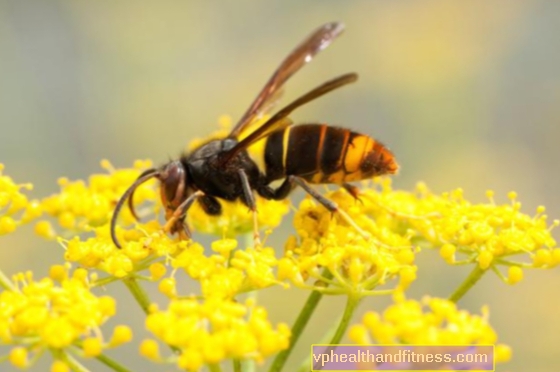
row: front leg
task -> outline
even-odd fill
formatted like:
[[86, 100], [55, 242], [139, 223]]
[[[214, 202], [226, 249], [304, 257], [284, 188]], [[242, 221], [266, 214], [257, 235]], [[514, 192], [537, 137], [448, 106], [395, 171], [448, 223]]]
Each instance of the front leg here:
[[[177, 231], [182, 231], [178, 228], [183, 228], [183, 221], [188, 210], [190, 208], [197, 198], [204, 196], [204, 193], [200, 191], [196, 191], [187, 198], [167, 217], [167, 221], [163, 228], [165, 232], [173, 233]], [[186, 230], [183, 230], [184, 233], [190, 235], [190, 231]]]

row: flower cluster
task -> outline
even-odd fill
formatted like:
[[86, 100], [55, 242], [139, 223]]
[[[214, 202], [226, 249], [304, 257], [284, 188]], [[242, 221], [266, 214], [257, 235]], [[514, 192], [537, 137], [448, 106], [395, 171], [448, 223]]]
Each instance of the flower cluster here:
[[[266, 310], [260, 306], [256, 306], [253, 300], [247, 300], [244, 304], [225, 299], [211, 298], [203, 302], [194, 299], [172, 300], [167, 311], [154, 311], [146, 318], [146, 327], [160, 340], [180, 350], [179, 356], [175, 358], [178, 367], [191, 371], [196, 371], [204, 365], [215, 365], [226, 359], [242, 360], [247, 359], [259, 361], [288, 347], [290, 336], [290, 330], [286, 324], [281, 323], [274, 327], [269, 322]], [[140, 350], [143, 355], [153, 360], [162, 361], [158, 351], [157, 343], [149, 338], [141, 344]]]
[[[365, 214], [367, 206], [354, 198], [345, 191], [336, 191], [326, 195], [333, 201], [370, 236], [365, 238], [351, 225], [344, 219], [334, 215], [321, 205], [310, 199], [305, 199], [300, 205], [294, 218], [294, 224], [298, 237], [290, 236], [285, 247], [285, 254], [279, 263], [279, 279], [288, 279], [298, 287], [307, 287], [306, 283], [309, 277], [319, 281], [319, 286], [323, 286], [324, 282], [332, 284], [327, 288], [314, 288], [330, 294], [356, 293], [366, 295], [375, 293], [370, 291], [380, 285], [386, 284], [390, 278], [400, 277], [399, 289], [405, 289], [415, 278], [416, 268], [414, 264], [415, 252], [408, 233], [393, 230], [382, 221], [376, 222], [372, 215]], [[332, 280], [324, 275], [323, 267], [328, 269], [328, 276], [333, 276]]]
[[[495, 344], [498, 336], [488, 322], [488, 309], [483, 307], [481, 316], [471, 314], [464, 310], [459, 310], [456, 304], [448, 300], [437, 298], [426, 298], [421, 302], [413, 300], [402, 300], [390, 306], [381, 314], [374, 312], [367, 312], [363, 317], [362, 323], [352, 326], [349, 331], [349, 336], [356, 344], [400, 344], [423, 345], [486, 345]], [[499, 343], [496, 348], [496, 361], [503, 362], [508, 361], [512, 353], [508, 346]]]
[[9, 358], [13, 365], [21, 368], [29, 366], [30, 354], [40, 355], [44, 350], [51, 350], [58, 364], [66, 362], [65, 350], [79, 350], [84, 357], [95, 357], [101, 354], [104, 349], [118, 346], [131, 340], [132, 332], [127, 326], [121, 325], [114, 328], [112, 337], [108, 341], [104, 340], [100, 327], [116, 312], [115, 300], [108, 296], [97, 297], [90, 290], [88, 272], [83, 269], [77, 269], [70, 273], [68, 266], [57, 265], [50, 268], [50, 276], [39, 280], [34, 280], [31, 272], [16, 274], [9, 288], [0, 293], [0, 340], [5, 344], [19, 345], [11, 349]]
[[160, 225], [156, 220], [142, 225], [140, 229], [126, 231], [119, 228], [117, 234], [124, 243], [122, 249], [116, 248], [110, 236], [109, 226], [105, 225], [94, 229], [95, 237], [83, 238], [76, 236], [69, 240], [59, 239], [66, 251], [64, 256], [67, 261], [77, 263], [86, 268], [99, 270], [107, 273], [116, 278], [121, 278], [147, 268], [154, 259], [174, 254], [185, 249], [188, 242], [173, 240], [168, 236], [162, 233]]
[[[386, 224], [396, 231], [408, 231], [412, 234], [410, 238], [421, 246], [439, 249], [441, 255], [447, 263], [454, 265], [474, 263], [483, 271], [490, 268], [507, 283], [513, 284], [522, 279], [522, 268], [554, 268], [560, 263], [560, 250], [551, 234], [551, 229], [559, 224], [558, 219], [548, 225], [544, 207], [538, 207], [535, 215], [531, 216], [520, 212], [521, 204], [516, 200], [517, 196], [515, 192], [508, 193], [509, 203], [496, 204], [492, 190], [487, 192], [489, 202], [475, 204], [466, 200], [461, 189], [439, 195], [430, 192], [424, 184], [418, 184], [415, 192], [392, 190], [389, 183], [384, 182], [381, 191], [365, 190], [361, 197], [366, 215], [375, 215], [377, 224]], [[497, 268], [498, 265], [507, 266], [508, 276], [504, 276]]]
[[196, 242], [178, 255], [172, 261], [173, 268], [181, 268], [192, 278], [200, 283], [202, 295], [206, 298], [217, 298], [232, 299], [238, 294], [268, 287], [280, 283], [276, 278], [273, 268], [278, 264], [272, 248], [256, 248], [249, 247], [243, 250], [237, 248], [237, 241], [232, 239], [216, 240], [212, 245], [212, 250], [217, 253], [207, 256], [204, 252], [204, 248]]
[[[253, 219], [251, 210], [244, 204], [237, 202], [233, 202], [221, 201], [222, 209], [222, 214], [217, 216], [212, 216], [205, 213], [201, 206], [197, 203], [192, 206], [187, 216], [188, 223], [197, 231], [226, 238], [234, 238], [241, 235], [249, 233], [253, 230]], [[268, 229], [272, 229], [278, 226], [282, 222], [282, 217], [289, 212], [289, 202], [286, 200], [280, 201], [266, 200], [257, 195], [255, 199], [259, 206], [257, 214], [259, 227]]]
[[[59, 178], [60, 192], [42, 200], [40, 205], [47, 214], [56, 218], [60, 227], [71, 233], [77, 233], [90, 230], [91, 228], [106, 225], [110, 219], [117, 201], [143, 170], [151, 166], [151, 161], [136, 161], [132, 169], [123, 169], [115, 170], [111, 164], [105, 160], [101, 164], [108, 172], [104, 174], [95, 174], [89, 177], [89, 182], [79, 181], [71, 181], [65, 178]], [[135, 191], [135, 201], [139, 204], [145, 201], [154, 201], [157, 195], [153, 187], [153, 182], [148, 182], [140, 187]], [[123, 214], [125, 222], [130, 223], [134, 221], [133, 216], [126, 210]], [[48, 232], [49, 229], [37, 227], [38, 232]], [[42, 234], [47, 236], [51, 234]]]
[[[100, 357], [104, 350], [130, 340], [133, 335], [127, 326], [116, 326], [110, 341], [104, 341], [100, 328], [115, 311], [115, 301], [109, 296], [97, 297], [90, 289], [122, 279], [147, 313], [146, 325], [156, 338], [143, 341], [139, 352], [152, 361], [174, 363], [180, 368], [195, 371], [206, 365], [213, 371], [228, 358], [236, 363], [259, 362], [275, 354], [272, 371], [280, 371], [302, 326], [294, 327], [296, 335], [283, 323], [273, 326], [264, 307], [256, 305], [253, 299], [240, 303], [238, 295], [278, 285], [289, 291], [291, 287], [312, 292], [298, 319], [305, 319], [322, 295], [347, 296], [347, 306], [331, 343], [340, 342], [350, 323], [353, 312], [363, 297], [390, 293], [398, 301], [381, 313], [367, 313], [362, 323], [352, 327], [348, 335], [356, 343], [403, 343], [408, 344], [495, 343], [498, 338], [488, 322], [487, 309], [479, 317], [458, 309], [455, 304], [486, 271], [493, 271], [509, 284], [518, 282], [527, 268], [554, 268], [560, 263], [560, 251], [550, 232], [559, 222], [548, 223], [543, 206], [532, 216], [522, 213], [515, 193], [509, 193], [509, 203], [497, 204], [491, 192], [486, 203], [472, 203], [464, 199], [461, 189], [437, 196], [420, 183], [414, 192], [393, 190], [387, 178], [365, 184], [357, 198], [342, 189], [324, 194], [338, 206], [338, 212], [332, 213], [308, 196], [296, 209], [293, 221], [295, 233], [286, 239], [283, 252], [246, 242], [241, 246], [235, 238], [253, 229], [253, 215], [242, 203], [223, 203], [223, 215], [208, 217], [196, 203], [188, 213], [188, 222], [196, 231], [217, 235], [208, 250], [195, 240], [182, 240], [164, 233], [160, 219], [161, 209], [155, 182], [148, 182], [136, 189], [134, 201], [143, 222], [135, 222], [132, 214], [124, 209], [115, 232], [123, 248], [118, 250], [112, 241], [109, 224], [116, 202], [150, 162], [138, 160], [131, 169], [115, 169], [106, 161], [101, 164], [108, 172], [91, 176], [88, 182], [62, 179], [60, 192], [40, 201], [30, 201], [21, 191], [30, 185], [19, 185], [0, 173], [0, 234], [10, 233], [19, 224], [29, 222], [45, 214], [58, 220], [58, 234], [46, 219], [37, 223], [35, 231], [43, 237], [57, 238], [64, 250], [65, 264], [52, 267], [50, 278], [34, 281], [31, 274], [17, 274], [13, 283], [0, 274], [0, 342], [14, 347], [8, 357], [15, 366], [25, 367], [45, 349], [56, 357], [52, 369], [60, 372], [72, 367], [67, 352], [90, 357]], [[417, 277], [416, 256], [423, 249], [437, 249], [448, 265], [473, 264], [473, 272], [448, 300], [427, 299], [422, 302], [404, 299], [407, 288]], [[290, 201], [269, 201], [258, 198], [258, 224], [263, 229], [275, 228], [290, 209]], [[155, 281], [168, 300], [167, 310], [161, 310], [149, 300], [139, 284], [142, 279]], [[200, 291], [179, 294], [177, 284], [185, 274], [199, 284]], [[178, 352], [166, 359], [159, 354], [158, 340]], [[498, 360], [508, 360], [510, 351], [507, 346], [497, 345]], [[70, 274], [70, 264], [81, 266]], [[498, 270], [500, 266], [507, 267], [507, 275]], [[99, 273], [109, 274], [99, 279]]]

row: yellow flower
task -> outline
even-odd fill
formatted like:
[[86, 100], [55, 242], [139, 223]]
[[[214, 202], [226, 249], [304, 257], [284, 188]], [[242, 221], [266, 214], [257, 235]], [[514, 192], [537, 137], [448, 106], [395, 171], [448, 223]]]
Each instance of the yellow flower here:
[[[278, 257], [272, 247], [238, 246], [237, 235], [253, 231], [253, 215], [242, 203], [224, 203], [222, 216], [207, 216], [196, 202], [187, 215], [191, 225], [198, 231], [219, 235], [208, 250], [193, 240], [181, 240], [164, 233], [157, 215], [161, 207], [152, 182], [142, 185], [135, 194], [135, 205], [150, 204], [137, 210], [146, 222], [133, 223], [133, 217], [126, 209], [115, 232], [123, 248], [118, 250], [112, 241], [109, 223], [116, 201], [150, 162], [137, 161], [133, 168], [116, 170], [107, 162], [102, 163], [109, 173], [91, 176], [88, 182], [60, 180], [61, 192], [37, 202], [29, 200], [21, 192], [23, 186], [0, 174], [0, 234], [12, 232], [19, 224], [31, 221], [43, 212], [56, 218], [64, 234], [57, 239], [64, 248], [65, 264], [51, 266], [49, 277], [35, 282], [29, 273], [15, 275], [15, 286], [0, 278], [5, 289], [0, 295], [0, 341], [14, 347], [6, 358], [17, 367], [27, 367], [42, 350], [51, 349], [56, 360], [51, 369], [61, 371], [69, 369], [64, 358], [66, 348], [80, 348], [84, 357], [98, 357], [108, 348], [118, 346], [132, 340], [132, 330], [123, 325], [115, 327], [108, 342], [104, 341], [99, 328], [116, 312], [114, 299], [108, 296], [96, 297], [90, 289], [125, 277], [155, 281], [170, 303], [167, 310], [161, 311], [146, 299], [138, 299], [150, 311], [145, 324], [158, 341], [149, 338], [140, 344], [140, 354], [154, 361], [176, 363], [179, 368], [193, 370], [216, 365], [226, 359], [254, 360], [259, 362], [289, 346], [290, 332], [285, 324], [272, 325], [264, 308], [249, 300], [244, 303], [236, 302], [238, 294], [278, 285], [290, 285], [324, 294], [345, 295], [356, 301], [363, 296], [392, 293], [396, 303], [381, 314], [367, 312], [362, 323], [350, 329], [350, 337], [357, 342], [448, 344], [453, 343], [495, 343], [497, 337], [487, 320], [487, 310], [481, 316], [471, 315], [448, 300], [428, 299], [422, 302], [405, 300], [405, 290], [417, 278], [416, 255], [424, 248], [438, 249], [441, 257], [450, 265], [473, 264], [477, 276], [490, 269], [510, 285], [521, 281], [527, 268], [552, 268], [560, 264], [560, 252], [550, 230], [560, 222], [547, 223], [544, 207], [539, 207], [535, 216], [523, 214], [515, 192], [508, 193], [509, 203], [496, 205], [493, 192], [487, 192], [489, 202], [474, 204], [464, 199], [461, 189], [437, 196], [420, 183], [414, 192], [393, 190], [388, 178], [365, 183], [357, 200], [344, 189], [324, 194], [338, 205], [340, 213], [332, 213], [309, 197], [302, 201], [294, 215], [295, 234], [286, 239], [283, 253]], [[290, 201], [269, 201], [259, 198], [257, 202], [259, 227], [275, 228], [289, 209]], [[201, 286], [196, 300], [191, 293], [181, 293], [180, 276], [184, 272]], [[36, 233], [47, 238], [55, 237], [56, 233], [49, 221], [39, 221], [35, 226]], [[162, 342], [181, 351], [169, 359], [161, 356], [157, 342]], [[497, 345], [498, 360], [508, 360], [512, 351], [505, 345]], [[262, 152], [262, 143], [257, 143], [249, 152]], [[500, 272], [498, 265], [507, 268], [507, 275]], [[110, 274], [98, 280], [99, 271]], [[81, 266], [71, 273], [71, 263]], [[224, 130], [214, 138], [223, 138]]]
[[[282, 323], [275, 327], [269, 322], [266, 310], [262, 307], [255, 305], [252, 300], [247, 300], [245, 304], [223, 299], [211, 298], [202, 302], [192, 299], [172, 300], [167, 311], [157, 311], [150, 314], [146, 320], [146, 327], [151, 332], [161, 341], [180, 349], [181, 354], [173, 360], [182, 368], [197, 370], [204, 364], [215, 364], [230, 358], [261, 361], [273, 354], [288, 347], [290, 335], [289, 327]], [[150, 341], [143, 341], [140, 353], [152, 359], [157, 359], [159, 355], [158, 348]]]
[[[348, 293], [375, 294], [370, 291], [379, 285], [386, 284], [389, 280], [401, 277], [399, 288], [406, 288], [415, 278], [414, 258], [417, 250], [413, 248], [409, 233], [395, 228], [396, 223], [392, 216], [378, 216], [370, 213], [372, 206], [368, 197], [357, 201], [346, 191], [341, 190], [325, 194], [329, 199], [337, 203], [340, 210], [344, 211], [370, 238], [364, 238], [360, 232], [346, 221], [309, 198], [302, 201], [294, 217], [294, 225], [299, 237], [289, 237], [285, 247], [285, 254], [279, 263], [278, 279], [288, 279], [298, 287], [309, 288], [307, 281], [310, 277], [319, 281], [317, 286], [310, 286], [325, 293], [337, 294]], [[325, 277], [322, 268], [327, 268], [333, 278]], [[323, 283], [331, 283], [326, 289]]]
[[249, 248], [243, 250], [239, 249], [233, 250], [238, 244], [229, 238], [212, 242], [212, 249], [219, 254], [205, 255], [203, 247], [199, 243], [194, 243], [180, 253], [171, 261], [174, 268], [182, 268], [187, 274], [200, 283], [202, 295], [206, 298], [231, 298], [240, 293], [263, 288], [280, 283], [275, 274], [274, 269], [277, 263], [273, 248], [263, 248], [259, 249]]
[[[353, 342], [360, 344], [371, 344], [375, 343], [387, 344], [448, 345], [477, 344], [485, 345], [495, 344], [498, 337], [488, 321], [489, 313], [486, 307], [482, 307], [482, 315], [473, 315], [464, 310], [458, 309], [456, 304], [448, 300], [436, 298], [426, 298], [420, 302], [413, 300], [404, 300], [391, 305], [381, 314], [374, 312], [368, 312], [363, 316], [362, 323], [352, 326], [349, 331], [349, 336]], [[505, 345], [500, 344], [496, 346], [502, 351], [496, 354], [498, 362], [505, 362], [510, 357], [506, 351], [510, 349]]]
[[[15, 275], [12, 289], [0, 292], [0, 340], [5, 344], [18, 345], [9, 356], [15, 366], [23, 366], [27, 357], [22, 352], [24, 345], [38, 355], [45, 348], [62, 350], [71, 346], [83, 347], [84, 356], [98, 356], [104, 348], [115, 346], [119, 343], [105, 344], [102, 338], [100, 328], [115, 312], [115, 300], [108, 296], [98, 297], [91, 292], [87, 277], [84, 277], [84, 270], [77, 270], [71, 275], [67, 267], [59, 265], [51, 267], [51, 276], [40, 280], [34, 280], [30, 272]], [[118, 326], [114, 331], [122, 334], [122, 326]], [[120, 343], [127, 342], [130, 337], [125, 340], [121, 336]]]
[[14, 231], [17, 227], [23, 223], [27, 223], [41, 215], [42, 211], [40, 204], [37, 200], [29, 200], [27, 196], [22, 191], [23, 189], [30, 190], [34, 187], [30, 184], [16, 184], [12, 178], [3, 174], [4, 165], [0, 162], [0, 235], [8, 234]]
[[70, 369], [67, 363], [61, 360], [56, 360], [52, 363], [50, 372], [68, 372], [71, 370]]
[[[46, 213], [58, 219], [59, 224], [62, 228], [71, 232], [81, 232], [86, 231], [93, 227], [99, 227], [107, 224], [113, 213], [115, 203], [143, 170], [151, 166], [151, 161], [136, 161], [133, 168], [115, 170], [111, 164], [105, 160], [101, 164], [109, 173], [91, 175], [88, 182], [80, 181], [70, 181], [64, 177], [59, 180], [60, 192], [42, 200], [40, 205]], [[143, 201], [156, 201], [157, 194], [153, 188], [153, 181], [144, 184], [137, 189], [134, 196], [135, 204], [140, 205]], [[135, 221], [127, 209], [123, 213], [123, 219], [126, 224]], [[140, 216], [145, 215], [146, 211], [140, 211]]]
[[[361, 196], [364, 215], [376, 216], [376, 222], [395, 232], [411, 232], [410, 238], [417, 242], [425, 241], [427, 245], [440, 249], [440, 254], [448, 264], [476, 263], [483, 270], [500, 265], [524, 267], [530, 265], [535, 268], [551, 268], [558, 265], [560, 256], [556, 242], [551, 234], [551, 229], [560, 223], [556, 220], [549, 226], [542, 206], [538, 208], [536, 215], [532, 216], [520, 212], [521, 205], [517, 200], [517, 194], [513, 192], [508, 193], [509, 203], [496, 204], [493, 191], [487, 191], [488, 202], [475, 204], [465, 200], [461, 188], [438, 196], [430, 192], [424, 184], [419, 184], [415, 192], [396, 191], [391, 189], [389, 183], [384, 183], [380, 192], [369, 189], [364, 190]], [[501, 274], [500, 278], [507, 282], [505, 276]]]
[[[219, 200], [222, 207], [222, 213], [217, 216], [211, 216], [204, 212], [204, 211], [198, 202], [192, 206], [187, 215], [187, 221], [195, 230], [204, 233], [211, 234], [227, 238], [233, 238], [253, 231], [253, 216], [251, 211], [247, 206], [240, 202], [230, 202]], [[257, 195], [256, 197], [258, 222], [259, 228], [270, 229], [277, 227], [281, 222], [284, 215], [289, 212], [289, 200], [276, 201], [274, 200], [267, 200]]]
[[[59, 239], [66, 251], [64, 256], [67, 261], [77, 263], [86, 268], [94, 268], [106, 272], [115, 277], [122, 278], [132, 273], [149, 267], [154, 258], [175, 255], [188, 247], [188, 241], [175, 240], [162, 232], [160, 224], [156, 220], [143, 224], [137, 224], [139, 230], [131, 230], [127, 231], [117, 228], [117, 234], [124, 247], [118, 250], [111, 239], [109, 228], [107, 224], [93, 230], [95, 235], [89, 238], [83, 238], [76, 236], [69, 240]], [[160, 273], [156, 275], [164, 276]]]

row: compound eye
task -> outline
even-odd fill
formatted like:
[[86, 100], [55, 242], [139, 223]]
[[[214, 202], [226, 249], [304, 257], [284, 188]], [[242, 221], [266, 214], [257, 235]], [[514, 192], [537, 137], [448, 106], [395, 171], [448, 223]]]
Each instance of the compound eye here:
[[180, 161], [173, 161], [166, 165], [160, 176], [161, 183], [163, 204], [170, 207], [177, 207], [184, 193], [186, 178], [186, 173], [184, 167]]

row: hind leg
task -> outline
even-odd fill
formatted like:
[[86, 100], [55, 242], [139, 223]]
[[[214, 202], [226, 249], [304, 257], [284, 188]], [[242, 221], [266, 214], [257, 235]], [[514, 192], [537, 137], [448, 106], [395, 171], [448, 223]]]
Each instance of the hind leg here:
[[358, 232], [365, 239], [369, 239], [370, 235], [360, 228], [355, 222], [345, 211], [341, 210], [335, 202], [325, 197], [314, 189], [302, 178], [293, 175], [287, 177], [280, 187], [274, 190], [267, 186], [264, 188], [258, 190], [260, 194], [271, 199], [279, 200], [285, 198], [295, 186], [299, 186], [332, 213], [336, 213]]
[[347, 183], [343, 183], [342, 186], [350, 195], [352, 195], [355, 200], [363, 204], [362, 200], [360, 198], [360, 194], [361, 192], [359, 188], [351, 184]]

